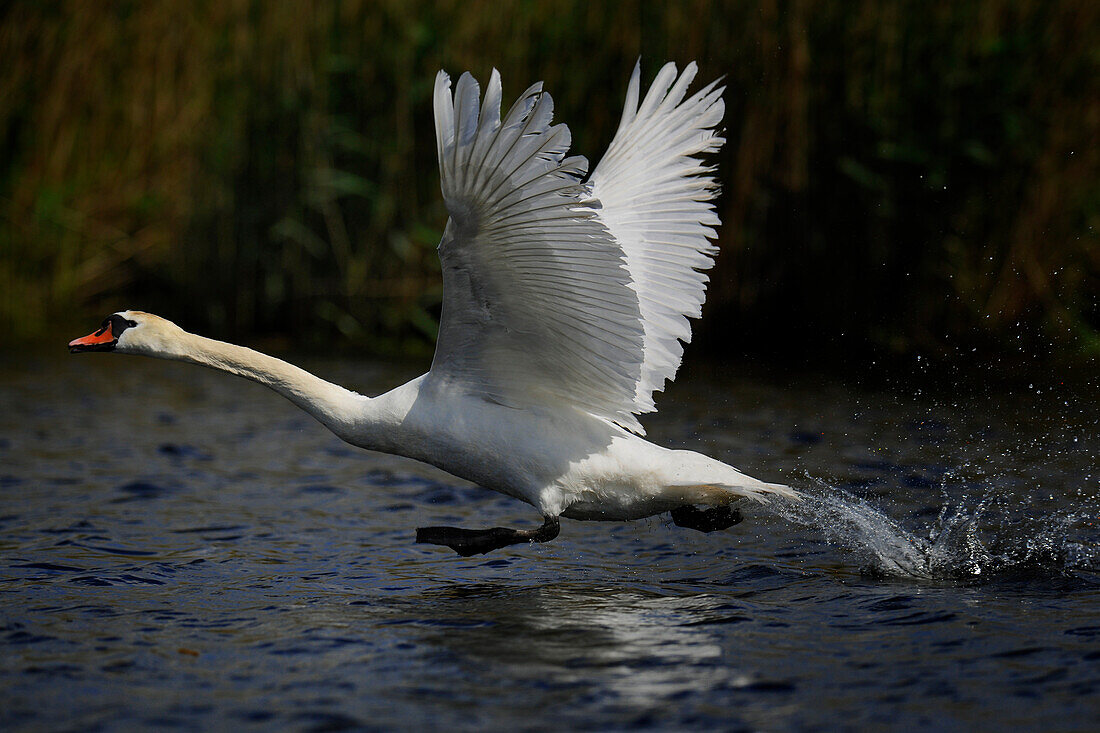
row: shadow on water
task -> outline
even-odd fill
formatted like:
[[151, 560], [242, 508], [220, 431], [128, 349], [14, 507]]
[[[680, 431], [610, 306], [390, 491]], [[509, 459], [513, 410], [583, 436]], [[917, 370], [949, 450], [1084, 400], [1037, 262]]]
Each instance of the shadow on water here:
[[952, 500], [946, 481], [941, 488], [945, 500], [932, 524], [921, 529], [908, 529], [871, 501], [819, 480], [811, 480], [808, 486], [800, 489], [802, 501], [777, 500], [764, 509], [796, 525], [821, 531], [829, 543], [854, 553], [869, 574], [926, 580], [977, 581], [984, 579], [1043, 578], [1100, 572], [1100, 543], [1097, 538], [1100, 499], [1093, 497], [1072, 510], [1060, 509], [1034, 514], [1012, 497], [989, 488], [977, 497], [968, 495]]

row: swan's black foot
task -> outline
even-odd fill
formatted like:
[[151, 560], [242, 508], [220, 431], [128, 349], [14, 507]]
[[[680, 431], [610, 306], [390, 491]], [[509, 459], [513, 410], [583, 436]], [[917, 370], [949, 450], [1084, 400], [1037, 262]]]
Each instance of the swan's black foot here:
[[426, 527], [417, 529], [416, 542], [448, 546], [461, 556], [467, 557], [477, 554], [482, 554], [511, 545], [532, 542], [547, 542], [557, 537], [560, 531], [560, 522], [558, 517], [546, 517], [543, 526], [537, 529], [521, 530], [499, 527], [481, 530], [476, 530], [448, 527]]
[[690, 505], [685, 505], [671, 511], [673, 522], [678, 526], [697, 530], [703, 532], [711, 532], [726, 529], [741, 522], [744, 518], [738, 509], [728, 505], [700, 509]]

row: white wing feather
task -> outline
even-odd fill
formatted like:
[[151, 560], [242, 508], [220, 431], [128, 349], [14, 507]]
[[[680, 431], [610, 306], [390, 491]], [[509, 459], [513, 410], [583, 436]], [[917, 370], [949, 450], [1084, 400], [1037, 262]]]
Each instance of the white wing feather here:
[[637, 293], [631, 287], [624, 254], [584, 200], [589, 196], [580, 182], [588, 168], [583, 157], [565, 157], [571, 139], [566, 125], [551, 125], [553, 102], [538, 83], [526, 91], [501, 121], [499, 109], [501, 93], [499, 74], [494, 70], [480, 110], [478, 85], [468, 73], [459, 79], [452, 102], [449, 77], [441, 71], [435, 85], [435, 118], [443, 197], [450, 217], [439, 250], [444, 280], [443, 314], [431, 375], [503, 404], [518, 407], [571, 404], [636, 431], [642, 430], [631, 410], [641, 371], [643, 330]]
[[699, 317], [709, 268], [718, 249], [709, 242], [719, 221], [711, 203], [716, 187], [708, 169], [691, 156], [716, 150], [723, 141], [713, 129], [722, 118], [721, 89], [712, 84], [683, 101], [697, 68], [691, 63], [677, 81], [674, 64], [664, 66], [639, 108], [639, 68], [634, 69], [621, 122], [611, 146], [587, 185], [580, 183], [588, 168], [584, 157], [566, 157], [571, 137], [566, 125], [551, 125], [553, 102], [538, 83], [527, 90], [501, 120], [501, 84], [495, 69], [481, 105], [478, 85], [468, 73], [461, 76], [452, 99], [449, 76], [440, 71], [435, 84], [435, 120], [443, 197], [450, 217], [439, 250], [444, 280], [443, 311], [432, 376], [514, 408], [566, 403], [644, 434], [635, 414], [655, 410], [652, 393], [674, 377], [691, 330], [687, 317]]
[[702, 271], [711, 267], [718, 248], [710, 242], [720, 222], [712, 207], [717, 187], [709, 169], [693, 156], [716, 151], [724, 141], [714, 128], [722, 121], [724, 107], [718, 82], [711, 83], [685, 101], [686, 92], [697, 71], [693, 61], [678, 78], [675, 64], [669, 63], [662, 68], [639, 107], [640, 68], [636, 66], [629, 84], [623, 116], [609, 149], [593, 173], [589, 183], [593, 196], [603, 204], [598, 215], [623, 249], [639, 300], [644, 330], [644, 357], [642, 371], [635, 393], [634, 412], [654, 411], [653, 392], [663, 390], [666, 380], [673, 380], [683, 357], [683, 344], [691, 340], [690, 318], [699, 318], [708, 278]]

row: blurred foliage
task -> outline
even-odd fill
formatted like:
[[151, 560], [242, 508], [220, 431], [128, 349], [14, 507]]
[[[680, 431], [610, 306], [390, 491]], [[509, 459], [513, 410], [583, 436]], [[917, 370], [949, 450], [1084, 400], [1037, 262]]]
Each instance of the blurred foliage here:
[[631, 68], [639, 54], [648, 80], [664, 60], [699, 60], [701, 81], [725, 74], [727, 144], [720, 157], [722, 248], [700, 337], [712, 350], [876, 348], [966, 353], [972, 348], [1087, 354], [1100, 350], [1100, 3], [1041, 0], [986, 0], [978, 2], [556, 2], [365, 0], [281, 3], [223, 0], [187, 2], [12, 2], [0, 10], [0, 320], [10, 343], [126, 307], [157, 311], [190, 329], [226, 338], [289, 337], [301, 342], [406, 353], [430, 351], [442, 292], [434, 249], [446, 218], [438, 192], [430, 97], [436, 69], [486, 78], [492, 65], [501, 69], [507, 99], [541, 78], [556, 99], [556, 118], [572, 125], [575, 150], [596, 160], [614, 131]]

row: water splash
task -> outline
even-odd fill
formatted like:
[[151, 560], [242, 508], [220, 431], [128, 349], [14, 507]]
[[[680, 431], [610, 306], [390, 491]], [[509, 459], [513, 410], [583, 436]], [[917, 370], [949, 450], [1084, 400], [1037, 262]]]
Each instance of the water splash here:
[[819, 480], [812, 480], [809, 486], [799, 488], [803, 501], [774, 501], [768, 509], [785, 520], [823, 533], [827, 541], [856, 554], [867, 571], [884, 575], [937, 580], [971, 580], [1012, 577], [1062, 577], [1100, 571], [1100, 513], [1097, 506], [1085, 505], [1076, 510], [1033, 515], [1025, 511], [1031, 507], [989, 489], [976, 498], [951, 499], [944, 488], [944, 503], [932, 525], [923, 529], [908, 529], [870, 501]]

